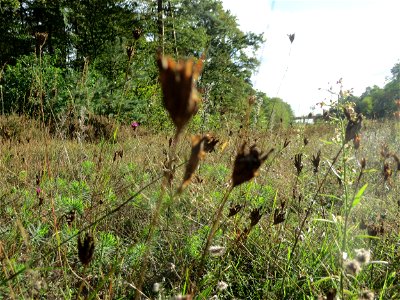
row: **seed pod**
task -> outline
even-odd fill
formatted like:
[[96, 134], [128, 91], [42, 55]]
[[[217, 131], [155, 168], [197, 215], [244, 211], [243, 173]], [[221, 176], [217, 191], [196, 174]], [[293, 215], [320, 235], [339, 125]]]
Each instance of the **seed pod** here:
[[312, 162], [314, 169], [314, 174], [318, 173], [319, 169], [320, 159], [321, 154], [321, 150], [320, 150], [316, 153], [318, 154], [313, 154]]
[[361, 129], [362, 121], [362, 114], [358, 114], [356, 120], [353, 120], [350, 116], [350, 118], [346, 115], [347, 119], [348, 117], [348, 122], [345, 133], [345, 143], [349, 142], [350, 140], [354, 140], [354, 139]]
[[195, 65], [192, 59], [186, 61], [176, 62], [171, 57], [159, 56], [157, 61], [158, 63], [160, 74], [160, 81], [163, 93], [163, 103], [177, 129], [178, 132], [184, 127], [193, 115], [197, 112], [200, 100], [193, 82], [198, 78], [202, 68], [202, 62], [201, 58]]
[[295, 157], [294, 164], [296, 168], [297, 172], [297, 176], [299, 176], [301, 172], [303, 167], [302, 160], [302, 153], [298, 153], [300, 154], [296, 154]]
[[198, 135], [192, 137], [192, 148], [190, 157], [188, 162], [186, 166], [185, 174], [184, 175], [183, 182], [179, 190], [180, 193], [184, 188], [188, 186], [195, 171], [200, 161], [205, 156], [204, 145], [204, 141], [206, 140]]
[[81, 236], [78, 237], [78, 253], [79, 259], [83, 265], [87, 266], [91, 261], [93, 257], [95, 245], [94, 244], [94, 240], [92, 235], [88, 233], [87, 233], [82, 243]]
[[255, 145], [251, 146], [248, 152], [245, 152], [246, 141], [244, 142], [241, 147], [235, 159], [233, 172], [232, 177], [233, 187], [234, 187], [252, 179], [254, 177], [258, 175], [258, 170], [261, 165], [268, 157], [274, 150], [274, 149], [269, 150], [268, 154], [263, 155], [257, 150]]

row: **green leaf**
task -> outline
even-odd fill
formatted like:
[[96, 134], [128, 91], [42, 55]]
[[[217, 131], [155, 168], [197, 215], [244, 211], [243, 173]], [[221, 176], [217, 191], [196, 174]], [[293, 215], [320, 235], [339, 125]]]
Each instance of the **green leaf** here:
[[352, 205], [352, 208], [356, 206], [360, 201], [362, 196], [368, 185], [368, 183], [366, 183], [358, 192], [354, 198]]

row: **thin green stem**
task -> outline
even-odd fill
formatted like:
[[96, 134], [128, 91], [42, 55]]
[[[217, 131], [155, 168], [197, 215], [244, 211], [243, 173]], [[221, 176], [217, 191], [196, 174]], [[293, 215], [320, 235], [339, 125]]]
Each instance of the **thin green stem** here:
[[230, 194], [233, 189], [233, 185], [231, 185], [227, 190], [220, 204], [218, 209], [215, 214], [211, 229], [207, 238], [205, 246], [201, 257], [200, 266], [198, 271], [200, 276], [203, 271], [207, 254], [209, 249], [211, 245], [212, 240], [215, 234], [219, 227], [219, 223], [222, 216], [223, 209], [228, 199]]

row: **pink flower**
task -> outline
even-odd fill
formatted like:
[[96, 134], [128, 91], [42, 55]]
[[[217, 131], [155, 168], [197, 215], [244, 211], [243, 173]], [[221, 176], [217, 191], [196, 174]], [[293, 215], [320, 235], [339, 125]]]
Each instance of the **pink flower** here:
[[136, 131], [137, 127], [139, 127], [140, 123], [135, 121], [131, 123], [131, 126], [134, 131], [135, 129]]
[[37, 186], [36, 193], [38, 197], [41, 192], [41, 188], [39, 187], [38, 187]]

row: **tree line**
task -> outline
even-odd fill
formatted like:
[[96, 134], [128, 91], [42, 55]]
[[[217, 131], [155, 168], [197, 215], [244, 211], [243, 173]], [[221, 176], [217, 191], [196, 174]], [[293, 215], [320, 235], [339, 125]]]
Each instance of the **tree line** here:
[[[0, 75], [2, 94], [1, 112], [5, 114], [12, 113], [42, 116], [45, 121], [55, 120], [67, 115], [78, 115], [84, 110], [90, 113], [116, 118], [121, 121], [138, 120], [144, 123], [163, 125], [167, 119], [161, 104], [161, 94], [158, 82], [158, 69], [155, 61], [157, 52], [172, 56], [176, 59], [192, 57], [196, 60], [204, 57], [204, 70], [198, 82], [198, 88], [203, 94], [203, 116], [217, 124], [217, 119], [226, 114], [243, 115], [250, 96], [261, 94], [252, 87], [251, 77], [259, 65], [256, 52], [264, 41], [262, 34], [241, 31], [235, 16], [223, 8], [221, 0], [140, 0], [136, 1], [114, 0], [88, 0], [78, 1], [56, 0], [49, 1], [43, 0], [1, 0], [0, 5], [0, 62], [2, 67]], [[265, 94], [257, 98], [259, 115], [267, 116], [272, 102]], [[279, 106], [285, 116], [294, 116], [289, 105]], [[274, 99], [281, 103], [283, 99]]]

